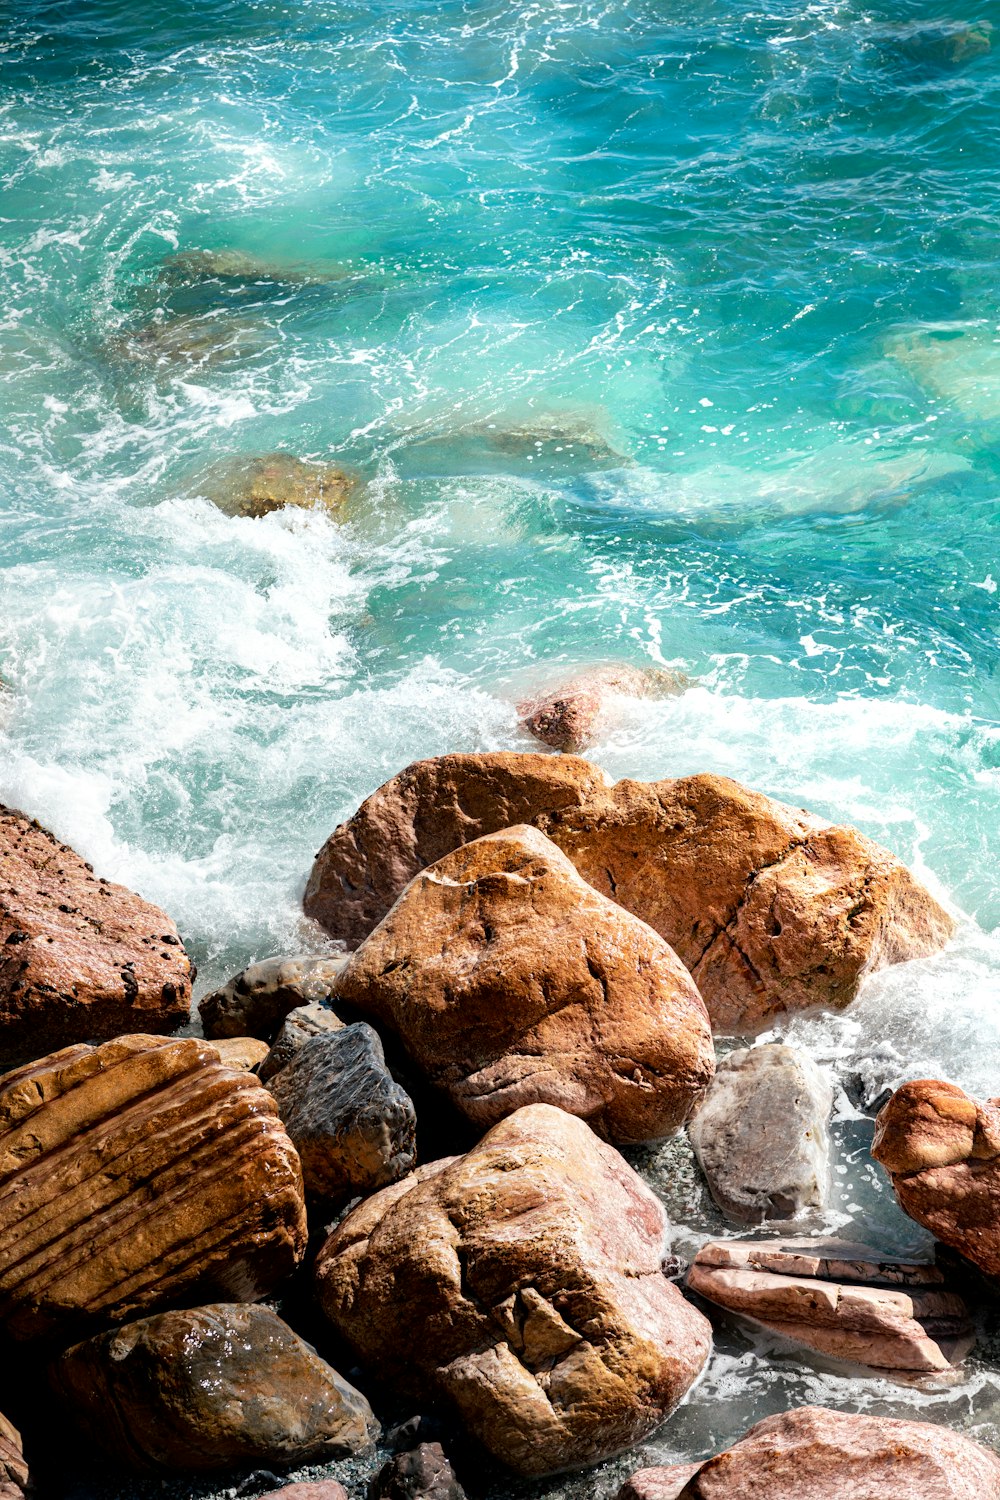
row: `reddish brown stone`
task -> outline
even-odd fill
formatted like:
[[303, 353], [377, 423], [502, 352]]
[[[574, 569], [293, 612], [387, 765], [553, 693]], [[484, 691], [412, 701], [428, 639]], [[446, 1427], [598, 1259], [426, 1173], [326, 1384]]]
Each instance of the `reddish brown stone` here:
[[608, 664], [588, 669], [553, 688], [537, 692], [517, 705], [518, 711], [525, 728], [542, 742], [559, 751], [577, 753], [587, 748], [595, 738], [601, 716], [613, 697], [650, 698], [674, 696], [684, 691], [690, 681], [682, 674], [655, 668], [640, 668], [624, 664]]

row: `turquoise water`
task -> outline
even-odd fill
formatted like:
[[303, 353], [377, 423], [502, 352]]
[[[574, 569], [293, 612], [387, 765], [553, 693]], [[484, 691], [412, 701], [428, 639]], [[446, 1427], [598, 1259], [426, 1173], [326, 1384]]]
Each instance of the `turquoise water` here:
[[[1000, 34], [985, 0], [768, 0], [467, 0], [230, 0], [33, 3], [5, 6], [0, 59], [0, 556], [0, 670], [7, 683], [0, 791], [175, 916], [209, 983], [256, 956], [319, 942], [301, 923], [297, 901], [315, 848], [360, 798], [411, 759], [445, 750], [527, 746], [513, 706], [523, 681], [605, 658], [678, 665], [699, 681], [681, 700], [621, 704], [592, 754], [613, 773], [657, 776], [716, 769], [870, 832], [915, 865], [968, 919], [948, 955], [876, 979], [850, 1019], [797, 1026], [818, 1056], [843, 1061], [892, 1044], [911, 1072], [941, 1072], [981, 1091], [1000, 1093], [1000, 674], [1000, 296], [996, 273], [1000, 140]], [[210, 461], [278, 449], [356, 467], [369, 487], [349, 525], [298, 512], [233, 521], [198, 496], [198, 474]], [[172, 256], [199, 250], [241, 251], [264, 268], [243, 280], [201, 284], [163, 271]]]

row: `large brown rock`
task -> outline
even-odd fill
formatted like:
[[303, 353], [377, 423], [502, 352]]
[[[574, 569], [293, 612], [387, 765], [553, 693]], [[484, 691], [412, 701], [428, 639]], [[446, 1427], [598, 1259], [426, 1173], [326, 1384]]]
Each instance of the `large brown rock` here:
[[256, 1462], [286, 1464], [328, 1461], [370, 1449], [379, 1429], [366, 1399], [331, 1368], [271, 1310], [256, 1305], [216, 1304], [190, 1310], [164, 1312], [89, 1339], [67, 1350], [50, 1368], [50, 1382], [90, 1441], [120, 1463], [138, 1469], [209, 1470]]
[[485, 1128], [524, 1105], [544, 1101], [581, 1116], [609, 1140], [634, 1143], [663, 1137], [682, 1124], [714, 1074], [714, 1052], [708, 1015], [687, 971], [657, 933], [587, 885], [559, 849], [536, 829], [520, 825], [466, 844], [416, 876], [383, 921], [351, 958], [338, 981], [338, 998], [392, 1029], [424, 1072], [475, 1124]]
[[169, 1032], [188, 1019], [193, 969], [173, 923], [162, 911], [123, 887], [95, 876], [91, 866], [26, 815], [0, 806], [0, 1067], [9, 1067], [71, 1043], [110, 1038], [123, 1032]]
[[557, 751], [577, 753], [587, 748], [596, 736], [600, 720], [610, 701], [616, 697], [633, 698], [660, 698], [679, 695], [690, 683], [683, 674], [657, 668], [642, 668], [620, 663], [592, 667], [553, 687], [537, 691], [517, 705], [522, 725], [538, 739]]
[[809, 1406], [764, 1419], [727, 1451], [697, 1467], [692, 1477], [685, 1478], [686, 1466], [638, 1471], [619, 1492], [619, 1500], [1000, 1500], [1000, 1458], [990, 1450], [957, 1433], [932, 1424], [845, 1413]]
[[533, 1105], [497, 1125], [464, 1157], [432, 1163], [361, 1204], [331, 1234], [317, 1260], [317, 1290], [323, 1310], [365, 1363], [396, 1389], [424, 1400], [431, 1389], [451, 1399], [471, 1432], [497, 1457], [524, 1475], [537, 1475], [594, 1462], [642, 1438], [662, 1422], [699, 1374], [710, 1349], [710, 1325], [660, 1272], [666, 1221], [661, 1205], [617, 1152], [600, 1141], [583, 1122], [548, 1105]]
[[906, 1083], [892, 1095], [877, 1117], [872, 1154], [888, 1171], [900, 1207], [910, 1216], [991, 1276], [1000, 1276], [1000, 1099], [979, 1103], [948, 1082], [922, 1080]]
[[20, 1435], [16, 1428], [0, 1412], [0, 1500], [22, 1500], [23, 1492], [29, 1477], [29, 1470], [24, 1458]]
[[293, 1270], [306, 1245], [306, 1226], [300, 1165], [270, 1094], [251, 1075], [226, 1069], [210, 1045], [193, 1039], [172, 1041], [131, 1035], [101, 1046], [68, 1048], [0, 1079], [0, 1324], [15, 1339], [68, 1335], [182, 1298], [252, 1300], [269, 1292]]

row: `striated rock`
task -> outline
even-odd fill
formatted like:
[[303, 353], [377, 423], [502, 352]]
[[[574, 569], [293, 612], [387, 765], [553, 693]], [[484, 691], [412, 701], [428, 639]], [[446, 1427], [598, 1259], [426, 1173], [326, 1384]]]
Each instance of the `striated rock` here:
[[994, 1452], [955, 1432], [932, 1424], [839, 1412], [808, 1406], [762, 1420], [728, 1451], [697, 1467], [683, 1488], [676, 1487], [684, 1467], [640, 1470], [619, 1492], [619, 1500], [786, 1500], [997, 1500], [1000, 1495], [1000, 1459]]
[[636, 1142], [663, 1137], [682, 1124], [713, 1075], [714, 1053], [708, 1016], [690, 977], [667, 945], [648, 927], [590, 888], [552, 842], [532, 827], [520, 825], [466, 844], [415, 877], [386, 918], [354, 954], [338, 979], [338, 998], [393, 1029], [422, 1070], [477, 1126], [489, 1126], [524, 1105], [544, 1101], [581, 1116], [611, 1141]]
[[325, 1002], [332, 995], [336, 979], [346, 960], [342, 957], [320, 958], [304, 955], [295, 957], [272, 957], [251, 965], [228, 981], [224, 987], [202, 998], [198, 1007], [205, 1035], [211, 1039], [250, 1036], [272, 1043], [289, 1012], [308, 1004]]
[[28, 1483], [29, 1471], [24, 1458], [20, 1434], [16, 1428], [0, 1412], [0, 1500], [23, 1500], [23, 1492]]
[[69, 1349], [51, 1366], [50, 1381], [57, 1395], [68, 1405], [88, 1439], [115, 1459], [137, 1469], [212, 1470], [256, 1461], [288, 1464], [335, 1459], [370, 1449], [379, 1429], [367, 1401], [270, 1310], [256, 1305], [216, 1304], [185, 1311], [167, 1311], [92, 1338]]
[[416, 1115], [410, 1098], [388, 1073], [380, 1039], [368, 1025], [360, 1023], [308, 1037], [293, 1058], [268, 1083], [288, 1132], [300, 1156], [307, 1197], [338, 1206], [355, 1196], [366, 1195], [406, 1175], [414, 1167]]
[[921, 1080], [907, 1083], [895, 1092], [877, 1116], [872, 1154], [888, 1171], [897, 1198], [903, 1211], [990, 1276], [1000, 1275], [1000, 1099], [979, 1103], [948, 1082]]
[[270, 1053], [267, 1043], [251, 1037], [238, 1037], [213, 1040], [208, 1043], [226, 1067], [247, 1072], [259, 1071], [260, 1066]]
[[264, 1081], [268, 1080], [288, 1064], [310, 1037], [340, 1029], [344, 1024], [333, 1011], [317, 1002], [291, 1010], [285, 1019], [272, 1046], [258, 1069], [258, 1076]]
[[743, 1315], [786, 1337], [826, 1355], [891, 1372], [924, 1373], [946, 1372], [961, 1362], [974, 1344], [974, 1331], [965, 1301], [943, 1285], [943, 1276], [935, 1266], [880, 1258], [871, 1248], [835, 1240], [780, 1240], [760, 1242], [712, 1242], [701, 1248], [688, 1274], [688, 1288], [730, 1312]]
[[624, 664], [608, 664], [589, 669], [553, 688], [536, 693], [518, 704], [517, 710], [524, 727], [539, 740], [558, 751], [576, 753], [586, 749], [596, 736], [599, 720], [613, 696], [632, 698], [658, 698], [678, 695], [691, 684], [684, 674], [656, 668], [640, 668]]
[[381, 1470], [369, 1487], [368, 1500], [465, 1500], [465, 1494], [440, 1444], [435, 1442], [420, 1444], [416, 1449], [395, 1455]]
[[209, 1044], [193, 1039], [172, 1041], [131, 1035], [91, 1048], [77, 1045], [0, 1078], [0, 1324], [15, 1339], [71, 1335], [96, 1324], [118, 1321], [174, 1299], [215, 1296], [244, 1301], [265, 1295], [293, 1270], [306, 1245], [306, 1227], [300, 1164], [269, 1093], [251, 1075], [226, 1069]]
[[278, 452], [267, 455], [235, 458], [212, 466], [199, 480], [199, 489], [219, 508], [232, 517], [259, 518], [285, 506], [322, 510], [336, 519], [344, 519], [345, 510], [358, 485], [357, 477], [337, 467], [304, 461], [286, 453]]
[[829, 1078], [800, 1050], [775, 1043], [732, 1052], [719, 1063], [717, 1074], [688, 1132], [715, 1201], [727, 1216], [742, 1222], [793, 1218], [810, 1208], [824, 1206], [830, 1178], [828, 1122], [834, 1098]]
[[93, 875], [93, 868], [46, 830], [22, 813], [0, 806], [0, 1067], [9, 1067], [70, 1043], [105, 1039], [127, 1031], [169, 1032], [189, 1018], [193, 970], [174, 925], [163, 912], [125, 888]]
[[497, 1124], [466, 1156], [435, 1162], [363, 1202], [332, 1233], [317, 1258], [317, 1290], [322, 1308], [363, 1361], [399, 1392], [425, 1400], [430, 1389], [450, 1398], [468, 1429], [498, 1458], [523, 1475], [540, 1475], [600, 1460], [654, 1431], [683, 1396], [705, 1363], [710, 1347], [710, 1325], [660, 1272], [666, 1221], [661, 1205], [617, 1152], [600, 1141], [583, 1122], [548, 1105], [533, 1105]]

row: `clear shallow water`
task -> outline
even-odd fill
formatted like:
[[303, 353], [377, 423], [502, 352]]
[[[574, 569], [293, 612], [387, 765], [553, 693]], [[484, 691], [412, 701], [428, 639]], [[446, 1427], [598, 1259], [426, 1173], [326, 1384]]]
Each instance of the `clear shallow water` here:
[[[610, 657], [681, 665], [700, 685], [678, 701], [621, 705], [592, 755], [613, 774], [667, 775], [714, 769], [863, 828], [917, 865], [969, 919], [951, 953], [877, 979], [849, 1018], [796, 1023], [793, 1034], [845, 1073], [881, 1048], [904, 1072], [944, 1074], [981, 1093], [1000, 1093], [1000, 678], [996, 646], [1000, 571], [1000, 313], [995, 266], [1000, 38], [985, 3], [685, 0], [522, 0], [513, 4], [215, 0], [142, 6], [92, 2], [8, 6], [0, 49], [0, 672], [10, 685], [0, 757], [0, 797], [29, 809], [109, 873], [163, 904], [177, 920], [209, 983], [258, 955], [317, 942], [300, 924], [297, 901], [314, 849], [369, 790], [418, 755], [521, 745], [513, 703], [525, 675]], [[312, 514], [232, 521], [197, 496], [197, 473], [213, 459], [278, 449], [355, 466], [369, 483], [364, 506], [344, 528]], [[870, 1389], [753, 1360], [738, 1338], [663, 1437], [664, 1451], [701, 1451], [821, 1379], [826, 1400], [857, 1405]], [[865, 1161], [845, 1097], [839, 1216], [903, 1240], [908, 1233]], [[278, 278], [208, 287], [163, 277], [165, 258], [201, 250], [237, 250], [282, 267]], [[997, 1380], [987, 1372], [933, 1409], [996, 1438]]]

